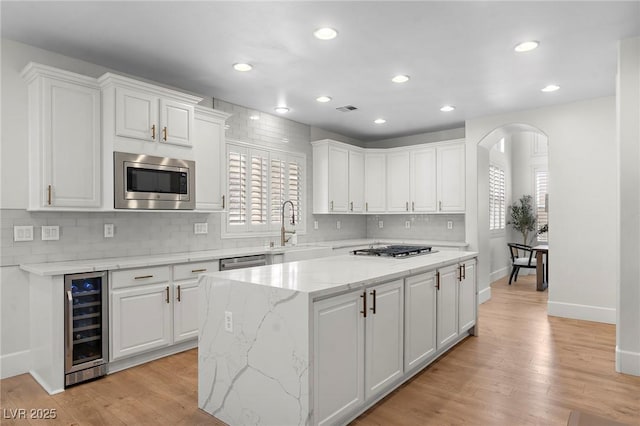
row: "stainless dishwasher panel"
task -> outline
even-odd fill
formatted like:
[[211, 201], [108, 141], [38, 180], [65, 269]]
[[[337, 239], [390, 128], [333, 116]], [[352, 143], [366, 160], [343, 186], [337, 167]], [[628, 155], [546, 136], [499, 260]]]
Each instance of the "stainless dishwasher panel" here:
[[251, 255], [253, 256], [248, 256], [229, 258], [220, 259], [220, 271], [231, 270], [251, 267], [258, 266], [262, 266], [267, 265], [266, 255]]

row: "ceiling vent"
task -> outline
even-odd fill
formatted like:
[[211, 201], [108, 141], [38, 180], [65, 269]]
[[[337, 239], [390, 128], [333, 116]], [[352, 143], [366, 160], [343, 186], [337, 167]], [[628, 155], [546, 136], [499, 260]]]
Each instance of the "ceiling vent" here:
[[357, 107], [351, 105], [348, 105], [344, 106], [336, 108], [336, 110], [343, 112], [348, 112], [352, 111], [357, 110]]

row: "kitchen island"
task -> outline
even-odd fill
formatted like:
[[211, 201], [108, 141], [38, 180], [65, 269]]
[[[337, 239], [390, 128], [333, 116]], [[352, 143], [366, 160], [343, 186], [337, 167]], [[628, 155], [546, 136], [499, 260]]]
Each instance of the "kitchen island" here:
[[409, 258], [397, 258], [345, 255], [201, 275], [199, 287], [198, 399], [200, 408], [228, 424], [300, 425], [307, 424], [342, 424], [354, 418], [466, 337], [476, 332], [477, 312], [477, 295], [475, 269], [477, 252], [443, 251]]

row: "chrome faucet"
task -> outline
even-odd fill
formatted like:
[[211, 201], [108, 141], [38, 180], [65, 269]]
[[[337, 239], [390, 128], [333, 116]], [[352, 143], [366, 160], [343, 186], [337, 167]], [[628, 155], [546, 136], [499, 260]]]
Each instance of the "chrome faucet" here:
[[295, 230], [291, 231], [286, 230], [284, 224], [284, 212], [286, 204], [288, 203], [291, 205], [291, 209], [292, 217], [291, 224], [295, 226], [295, 212], [294, 205], [291, 200], [286, 200], [288, 201], [283, 202], [281, 210], [281, 246], [285, 246], [285, 244], [292, 237], [286, 238], [286, 234], [295, 234]]

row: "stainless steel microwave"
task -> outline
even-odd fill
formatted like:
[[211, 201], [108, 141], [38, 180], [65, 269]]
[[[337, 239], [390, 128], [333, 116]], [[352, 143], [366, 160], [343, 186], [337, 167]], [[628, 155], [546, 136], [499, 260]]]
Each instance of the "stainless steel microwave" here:
[[195, 165], [194, 161], [119, 152], [114, 152], [114, 208], [119, 209], [164, 209], [171, 210], [175, 209], [188, 210], [195, 210]]

